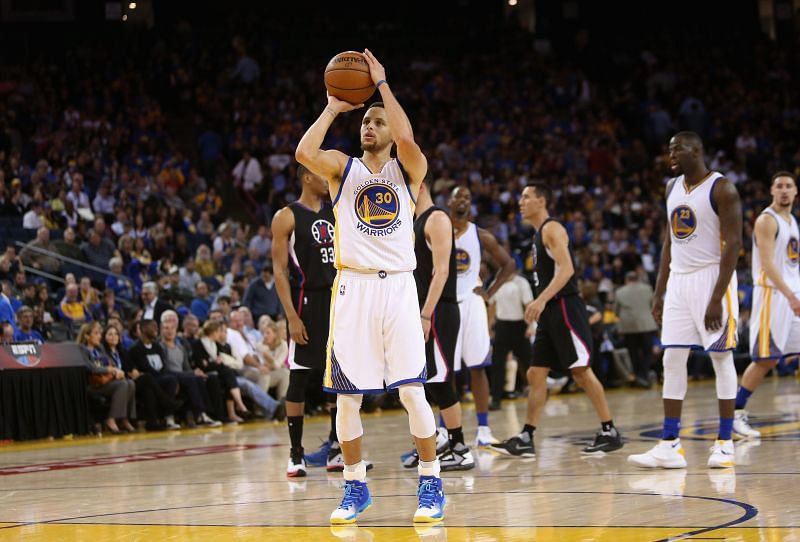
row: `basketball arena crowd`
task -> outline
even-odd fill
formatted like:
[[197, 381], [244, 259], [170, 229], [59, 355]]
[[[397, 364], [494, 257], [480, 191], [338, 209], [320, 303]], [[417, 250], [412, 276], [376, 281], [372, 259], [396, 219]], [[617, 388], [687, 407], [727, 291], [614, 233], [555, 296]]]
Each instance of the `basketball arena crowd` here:
[[[2, 343], [73, 341], [83, 345], [90, 367], [89, 391], [105, 386], [104, 373], [125, 373], [95, 419], [110, 432], [241, 422], [253, 418], [282, 420], [288, 380], [286, 326], [272, 274], [270, 221], [275, 212], [300, 196], [294, 148], [324, 104], [323, 59], [280, 44], [281, 27], [267, 21], [262, 28], [239, 16], [210, 31], [183, 20], [157, 35], [130, 36], [127, 47], [113, 48], [100, 38], [84, 37], [79, 46], [55, 54], [36, 50], [4, 59], [0, 75], [0, 313]], [[516, 203], [527, 182], [543, 179], [558, 191], [554, 214], [564, 222], [575, 250], [582, 294], [593, 316], [594, 369], [606, 386], [649, 388], [659, 379], [660, 354], [655, 325], [644, 315], [620, 315], [618, 291], [636, 286], [636, 294], [649, 303], [665, 231], [664, 188], [668, 178], [667, 145], [674, 132], [690, 129], [703, 137], [708, 167], [721, 172], [737, 186], [744, 208], [744, 249], [737, 272], [741, 305], [739, 371], [749, 362], [746, 339], [752, 280], [749, 271], [753, 221], [770, 200], [768, 182], [777, 170], [800, 171], [800, 98], [797, 57], [767, 41], [698, 50], [661, 41], [597, 58], [579, 34], [564, 53], [544, 39], [533, 41], [512, 26], [499, 49], [463, 58], [444, 52], [406, 56], [371, 45], [391, 74], [394, 89], [413, 124], [415, 136], [429, 163], [428, 177], [435, 203], [445, 208], [454, 186], [470, 188], [474, 220], [496, 237], [515, 259], [521, 278], [530, 279], [532, 228], [521, 221]], [[357, 156], [359, 112], [343, 115], [332, 128], [324, 145]], [[524, 376], [510, 355], [502, 390], [492, 398], [493, 408], [523, 391]], [[492, 320], [503, 319], [502, 306], [521, 302], [519, 287], [500, 290]], [[700, 379], [712, 374], [710, 361], [701, 352], [690, 359], [690, 375]], [[553, 382], [566, 393], [574, 388], [564, 375], [553, 374]], [[323, 407], [320, 390], [307, 403], [310, 412]], [[148, 362], [155, 351], [164, 363]], [[468, 398], [469, 381], [458, 387]], [[487, 281], [496, 270], [485, 268]]]

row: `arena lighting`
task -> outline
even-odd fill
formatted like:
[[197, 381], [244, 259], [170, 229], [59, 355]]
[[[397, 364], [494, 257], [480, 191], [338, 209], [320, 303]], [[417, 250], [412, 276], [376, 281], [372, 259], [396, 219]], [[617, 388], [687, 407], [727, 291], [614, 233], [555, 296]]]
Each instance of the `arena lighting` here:
[[129, 8], [129, 9], [133, 10], [136, 9], [137, 5], [136, 2], [130, 2], [128, 6]]
[[127, 14], [125, 14], [122, 16], [122, 20], [123, 22], [127, 21], [128, 17]]
[[511, 6], [516, 6], [518, 2], [518, 0], [508, 0], [508, 5]]

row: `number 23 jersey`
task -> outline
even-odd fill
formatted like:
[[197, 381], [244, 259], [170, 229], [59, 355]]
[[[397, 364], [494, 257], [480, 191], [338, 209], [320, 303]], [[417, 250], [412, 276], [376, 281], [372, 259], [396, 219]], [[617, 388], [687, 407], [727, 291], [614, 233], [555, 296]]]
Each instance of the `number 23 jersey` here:
[[716, 183], [722, 176], [720, 173], [712, 171], [700, 182], [689, 189], [682, 175], [675, 179], [667, 196], [667, 209], [671, 239], [671, 254], [670, 271], [677, 273], [688, 273], [705, 269], [710, 266], [720, 266], [722, 244], [719, 219], [713, 198], [713, 190]]
[[289, 206], [295, 217], [295, 227], [289, 241], [290, 271], [290, 283], [293, 290], [330, 290], [334, 280], [336, 272], [334, 265], [335, 256], [334, 247], [335, 217], [331, 205], [323, 204], [318, 213], [298, 202], [293, 202]]

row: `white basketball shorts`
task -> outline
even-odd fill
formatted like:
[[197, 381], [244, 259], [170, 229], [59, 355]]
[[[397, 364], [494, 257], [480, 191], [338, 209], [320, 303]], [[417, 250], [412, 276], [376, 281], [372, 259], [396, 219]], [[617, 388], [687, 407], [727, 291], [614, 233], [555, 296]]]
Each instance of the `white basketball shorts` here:
[[328, 392], [349, 394], [380, 393], [387, 389], [414, 382], [425, 382], [427, 377], [425, 347], [415, 280], [412, 272], [400, 272], [339, 270], [333, 286], [330, 313], [330, 327], [323, 387]]
[[755, 286], [753, 292], [753, 301], [750, 322], [750, 344], [751, 360], [756, 361], [773, 361], [785, 357], [800, 354], [800, 320], [791, 310], [788, 299], [778, 290], [770, 287]]
[[474, 293], [469, 293], [465, 299], [459, 302], [461, 321], [454, 359], [454, 370], [458, 373], [464, 366], [471, 369], [491, 365], [490, 349], [491, 345], [488, 324], [488, 317], [485, 303], [482, 297]]
[[707, 330], [704, 323], [705, 315], [719, 272], [718, 265], [690, 273], [670, 273], [665, 294], [662, 324], [661, 342], [663, 347], [699, 348], [708, 351], [722, 351], [735, 350], [737, 345], [737, 327], [739, 312], [737, 292], [737, 282], [735, 272], [722, 299], [722, 328], [715, 331]]

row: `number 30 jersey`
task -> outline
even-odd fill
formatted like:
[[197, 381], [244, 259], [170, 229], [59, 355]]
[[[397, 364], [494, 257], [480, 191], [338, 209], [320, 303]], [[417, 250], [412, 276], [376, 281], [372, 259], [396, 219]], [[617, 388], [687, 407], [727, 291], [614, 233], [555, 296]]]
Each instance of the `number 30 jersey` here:
[[335, 218], [332, 208], [324, 204], [317, 213], [297, 201], [288, 205], [294, 215], [295, 221], [295, 227], [289, 241], [290, 271], [290, 284], [293, 290], [330, 290], [334, 280], [336, 272], [334, 265], [335, 254], [334, 247]]
[[411, 194], [409, 182], [406, 173], [397, 159], [387, 161], [380, 172], [372, 173], [360, 159], [351, 157], [348, 161], [334, 203], [334, 212], [336, 216], [335, 263], [337, 269], [374, 270], [391, 272], [412, 271], [417, 267], [414, 249], [413, 230], [415, 202]]

